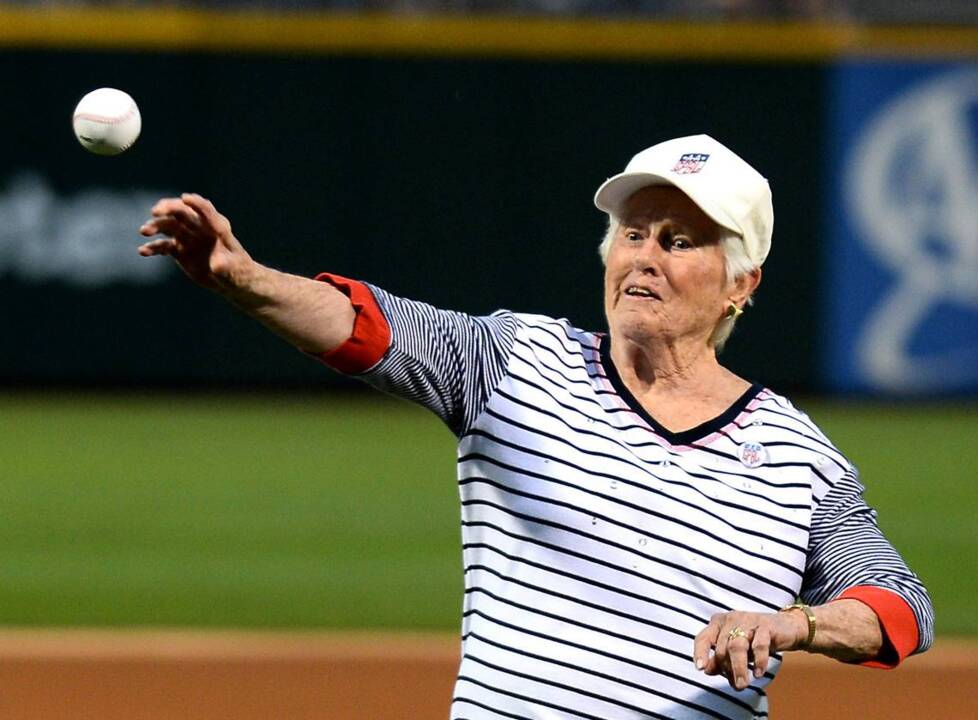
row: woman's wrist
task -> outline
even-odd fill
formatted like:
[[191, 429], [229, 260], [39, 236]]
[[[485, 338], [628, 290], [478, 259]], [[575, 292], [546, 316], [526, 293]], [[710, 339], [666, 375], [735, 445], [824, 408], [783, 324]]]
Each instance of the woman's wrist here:
[[252, 310], [260, 307], [273, 299], [275, 279], [272, 275], [278, 272], [264, 266], [247, 256], [238, 260], [217, 278], [219, 294], [242, 310]]
[[810, 651], [817, 631], [817, 618], [814, 613], [814, 609], [801, 603], [796, 603], [782, 608], [779, 612], [792, 621], [795, 632], [795, 640], [789, 649]]

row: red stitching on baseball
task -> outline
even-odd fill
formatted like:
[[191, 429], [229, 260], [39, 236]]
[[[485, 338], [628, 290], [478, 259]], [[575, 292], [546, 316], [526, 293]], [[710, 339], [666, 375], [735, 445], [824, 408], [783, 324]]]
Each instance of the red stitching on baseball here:
[[123, 116], [111, 117], [91, 114], [89, 113], [81, 113], [73, 115], [75, 120], [79, 119], [88, 120], [96, 122], [103, 122], [109, 124], [117, 124], [129, 119], [134, 115], [135, 107], [131, 107]]

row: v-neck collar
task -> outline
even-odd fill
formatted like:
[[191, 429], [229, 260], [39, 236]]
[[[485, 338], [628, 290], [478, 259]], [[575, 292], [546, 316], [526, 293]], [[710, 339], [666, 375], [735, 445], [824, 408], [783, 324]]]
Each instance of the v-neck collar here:
[[671, 432], [649, 414], [625, 385], [612, 359], [610, 335], [606, 334], [601, 337], [600, 348], [600, 359], [608, 379], [622, 400], [651, 426], [656, 433], [674, 445], [689, 445], [713, 434], [732, 422], [756, 396], [762, 389], [762, 385], [754, 383], [725, 411], [718, 416], [694, 427], [680, 432]]

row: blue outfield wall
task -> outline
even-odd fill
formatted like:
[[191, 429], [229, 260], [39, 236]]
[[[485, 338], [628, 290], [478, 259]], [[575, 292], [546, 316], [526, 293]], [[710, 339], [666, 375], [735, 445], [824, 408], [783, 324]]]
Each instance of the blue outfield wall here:
[[826, 235], [830, 239], [822, 285], [823, 384], [835, 391], [908, 395], [944, 395], [978, 391], [978, 63], [852, 61], [839, 64], [832, 72], [828, 146], [830, 159]]

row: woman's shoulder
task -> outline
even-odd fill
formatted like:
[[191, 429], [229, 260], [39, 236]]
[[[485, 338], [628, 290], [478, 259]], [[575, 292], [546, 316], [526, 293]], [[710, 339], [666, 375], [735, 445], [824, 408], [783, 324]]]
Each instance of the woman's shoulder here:
[[[584, 330], [578, 327], [566, 318], [557, 318], [541, 314], [521, 313], [511, 313], [517, 319], [528, 341], [534, 341], [538, 343], [555, 344], [562, 347], [568, 352], [579, 353], [583, 350], [598, 351], [600, 344], [602, 333]], [[501, 310], [496, 312], [510, 314], [509, 310]]]
[[758, 386], [754, 400], [749, 406], [750, 416], [747, 421], [756, 426], [764, 426], [769, 444], [794, 449], [795, 455], [808, 461], [816, 468], [833, 469], [832, 474], [853, 472], [854, 468], [851, 463], [810, 415], [786, 397], [765, 386]]
[[785, 422], [789, 422], [800, 432], [826, 439], [825, 434], [810, 416], [787, 397], [764, 385], [755, 383], [754, 386], [757, 390], [755, 397], [754, 411], [775, 418], [783, 418]]

